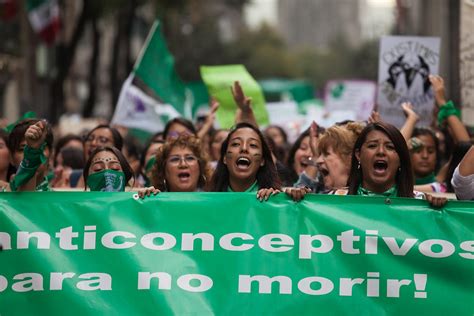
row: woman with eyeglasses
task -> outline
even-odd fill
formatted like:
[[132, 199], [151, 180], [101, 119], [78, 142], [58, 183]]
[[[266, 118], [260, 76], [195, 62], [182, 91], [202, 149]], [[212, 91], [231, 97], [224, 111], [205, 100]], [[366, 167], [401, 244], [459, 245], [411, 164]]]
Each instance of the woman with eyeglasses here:
[[94, 150], [99, 147], [108, 146], [117, 148], [118, 150], [122, 150], [123, 144], [123, 139], [118, 130], [106, 124], [100, 124], [94, 128], [85, 136], [84, 141], [84, 147], [85, 161], [89, 160], [89, 157]]
[[[88, 161], [91, 155], [97, 148], [106, 146], [110, 147], [114, 147], [121, 151], [123, 146], [123, 139], [118, 130], [114, 128], [107, 124], [100, 124], [87, 133], [84, 138], [84, 161]], [[85, 180], [82, 175], [85, 170], [78, 169], [73, 171], [70, 176], [69, 181], [71, 187], [73, 188], [77, 187], [80, 188], [85, 186]]]
[[193, 192], [204, 191], [206, 187], [208, 177], [208, 163], [207, 158], [201, 149], [201, 145], [199, 139], [191, 135], [180, 135], [177, 139], [173, 139], [166, 143], [157, 151], [155, 163], [151, 171], [151, 180], [152, 186], [139, 191], [138, 194], [141, 198], [162, 192]]

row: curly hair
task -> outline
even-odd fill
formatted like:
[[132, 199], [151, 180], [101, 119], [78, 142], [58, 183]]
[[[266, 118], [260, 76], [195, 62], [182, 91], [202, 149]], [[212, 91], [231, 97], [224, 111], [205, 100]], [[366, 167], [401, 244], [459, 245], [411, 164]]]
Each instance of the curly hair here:
[[208, 158], [204, 151], [201, 150], [201, 143], [199, 139], [192, 135], [180, 135], [179, 137], [170, 141], [165, 143], [158, 151], [156, 155], [156, 161], [151, 171], [152, 172], [151, 179], [151, 184], [156, 188], [162, 191], [167, 191], [165, 171], [168, 158], [173, 148], [177, 147], [184, 148], [189, 148], [197, 158], [199, 163], [199, 171], [200, 171], [198, 183], [198, 188], [204, 191], [207, 187], [207, 181], [210, 177], [210, 172], [208, 166]]
[[318, 148], [319, 152], [322, 153], [327, 154], [330, 147], [340, 157], [347, 157], [349, 161], [355, 143], [357, 139], [364, 127], [363, 125], [359, 123], [352, 122], [341, 126], [335, 125], [330, 127], [323, 133], [319, 139]]

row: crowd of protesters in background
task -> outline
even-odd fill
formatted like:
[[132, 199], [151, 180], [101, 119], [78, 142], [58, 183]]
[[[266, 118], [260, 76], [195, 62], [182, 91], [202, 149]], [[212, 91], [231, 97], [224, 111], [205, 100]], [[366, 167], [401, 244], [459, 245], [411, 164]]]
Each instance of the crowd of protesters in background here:
[[79, 135], [54, 135], [53, 128], [43, 119], [26, 119], [13, 124], [9, 130], [0, 130], [0, 190], [5, 191], [29, 191], [70, 190], [118, 192], [123, 191], [138, 191], [138, 196], [144, 198], [163, 192], [254, 192], [259, 200], [263, 201], [276, 194], [287, 194], [297, 202], [307, 194], [325, 194], [425, 198], [435, 207], [443, 206], [447, 199], [435, 196], [439, 193], [454, 193], [458, 199], [474, 200], [474, 150], [467, 130], [460, 120], [452, 102], [446, 100], [443, 80], [438, 76], [429, 76], [436, 100], [434, 116], [437, 120], [436, 126], [415, 127], [419, 118], [409, 102], [400, 104], [406, 116], [405, 124], [400, 129], [383, 121], [375, 110], [367, 122], [344, 121], [324, 129], [315, 122], [291, 144], [283, 128], [274, 124], [263, 129], [257, 125], [250, 102], [237, 81], [231, 89], [238, 108], [234, 127], [229, 130], [214, 128], [215, 114], [219, 107], [219, 103], [212, 98], [209, 115], [199, 129], [190, 121], [183, 118], [171, 119], [162, 132], [152, 135], [143, 148], [139, 148], [123, 127], [101, 124]]

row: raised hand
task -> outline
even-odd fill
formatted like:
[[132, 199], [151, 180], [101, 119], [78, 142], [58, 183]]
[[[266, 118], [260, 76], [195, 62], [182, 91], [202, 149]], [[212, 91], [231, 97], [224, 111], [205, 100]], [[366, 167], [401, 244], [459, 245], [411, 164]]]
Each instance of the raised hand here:
[[417, 121], [419, 120], [419, 116], [413, 109], [413, 105], [409, 102], [404, 102], [400, 104], [402, 105], [401, 106], [405, 115], [409, 118], [413, 119], [413, 120]]
[[438, 75], [429, 75], [429, 80], [432, 85], [435, 96], [436, 104], [439, 106], [446, 104], [445, 92], [445, 88], [444, 81], [442, 77]]
[[47, 134], [47, 122], [42, 120], [43, 121], [38, 121], [36, 124], [29, 126], [25, 133], [25, 139], [28, 146], [32, 148], [40, 148], [42, 144], [43, 144], [46, 138]]
[[210, 113], [206, 116], [206, 119], [200, 130], [199, 130], [197, 134], [198, 138], [203, 139], [205, 135], [206, 135], [213, 125], [215, 120], [216, 114], [217, 111], [220, 105], [220, 103], [213, 97], [212, 96], [209, 102], [210, 109]]
[[375, 111], [372, 111], [372, 112], [368, 119], [368, 123], [372, 123], [381, 122], [382, 120], [380, 116], [379, 112]]
[[251, 108], [251, 99], [250, 97], [246, 97], [241, 86], [240, 85], [239, 81], [235, 81], [233, 87], [231, 87], [231, 91], [235, 102], [240, 109], [244, 112], [249, 111]]
[[319, 136], [318, 131], [318, 126], [316, 122], [314, 121], [311, 123], [309, 137], [310, 135], [310, 145], [314, 161], [319, 156], [318, 149]]

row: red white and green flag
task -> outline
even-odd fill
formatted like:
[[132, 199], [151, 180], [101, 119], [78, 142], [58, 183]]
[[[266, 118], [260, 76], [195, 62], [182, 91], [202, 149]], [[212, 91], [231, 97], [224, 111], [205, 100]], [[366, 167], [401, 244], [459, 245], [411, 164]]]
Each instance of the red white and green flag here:
[[15, 17], [18, 11], [18, 0], [0, 0], [0, 19], [4, 21], [8, 21]]
[[54, 42], [59, 31], [60, 27], [59, 7], [57, 1], [58, 0], [27, 0], [26, 3], [28, 15], [31, 24], [34, 31], [39, 34], [42, 39], [47, 43], [50, 44]]

